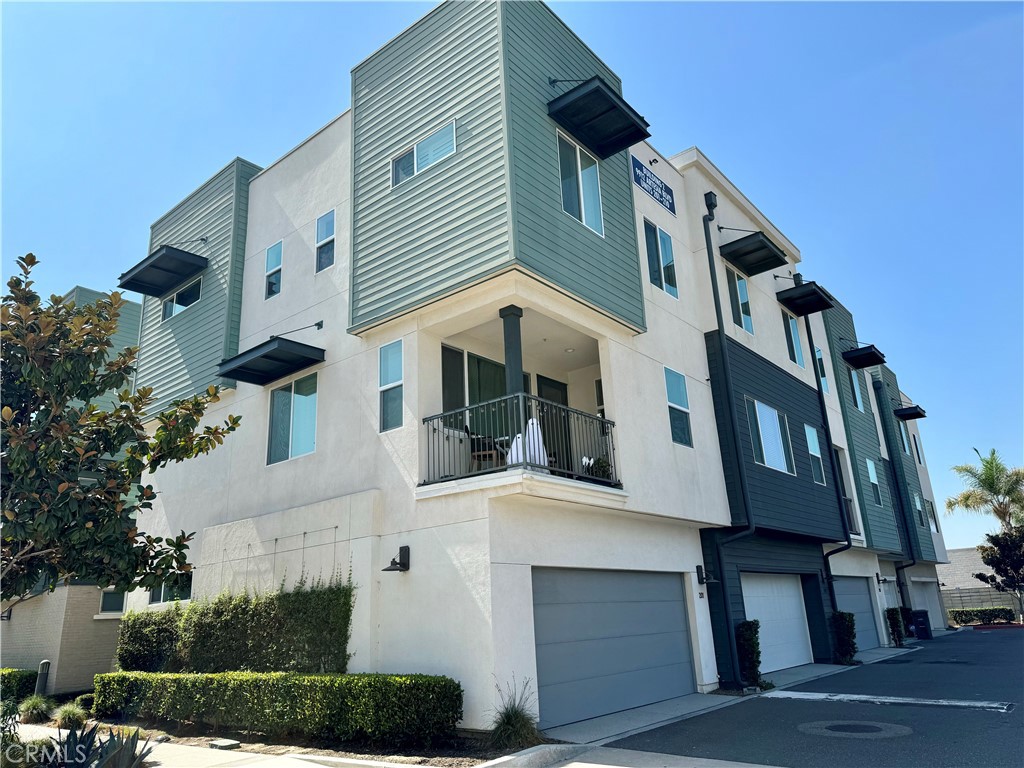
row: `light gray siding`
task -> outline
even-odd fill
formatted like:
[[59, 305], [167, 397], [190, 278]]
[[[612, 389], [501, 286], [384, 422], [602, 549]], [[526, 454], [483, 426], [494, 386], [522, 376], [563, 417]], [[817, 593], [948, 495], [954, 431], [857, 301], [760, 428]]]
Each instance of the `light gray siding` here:
[[[217, 373], [218, 363], [237, 349], [242, 268], [244, 263], [245, 211], [247, 197], [239, 194], [259, 167], [238, 158], [229, 164], [151, 227], [150, 253], [163, 244], [182, 243], [181, 247], [206, 257], [210, 264], [202, 273], [201, 300], [166, 321], [161, 321], [162, 298], [144, 297], [139, 361], [135, 385], [153, 387], [156, 399], [150, 409], [151, 415], [164, 409], [174, 400], [191, 396], [206, 389], [211, 384], [233, 384], [221, 380]], [[202, 237], [207, 237], [207, 243], [193, 242]]]
[[643, 298], [628, 152], [624, 150], [599, 163], [604, 228], [604, 238], [563, 212], [559, 180], [556, 123], [547, 116], [547, 102], [574, 87], [577, 83], [549, 84], [549, 79], [586, 79], [598, 75], [621, 94], [621, 81], [592, 51], [541, 2], [501, 3], [506, 79], [509, 144], [511, 155], [511, 197], [515, 257], [524, 267], [640, 330], [645, 326]]
[[[353, 169], [351, 330], [358, 330], [447, 293], [510, 264], [508, 213], [506, 201], [506, 152], [504, 147], [500, 49], [496, 3], [445, 3], [352, 70]], [[456, 152], [395, 188], [391, 186], [391, 160], [417, 141], [453, 119], [456, 123]]]

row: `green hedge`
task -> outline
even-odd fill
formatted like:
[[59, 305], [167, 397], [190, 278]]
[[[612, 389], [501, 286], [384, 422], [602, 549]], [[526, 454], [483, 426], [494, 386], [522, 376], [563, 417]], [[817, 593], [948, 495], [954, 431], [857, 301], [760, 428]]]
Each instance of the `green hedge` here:
[[992, 623], [1013, 622], [1015, 618], [1013, 609], [1009, 607], [986, 607], [982, 608], [949, 609], [947, 613], [951, 621], [961, 626], [976, 623], [988, 624]]
[[177, 652], [182, 609], [175, 603], [171, 608], [157, 611], [127, 612], [120, 621], [116, 655], [118, 666], [124, 670], [156, 672], [178, 668]]
[[306, 675], [291, 673], [232, 672], [209, 674], [117, 672], [95, 676], [95, 711], [98, 716], [137, 717], [167, 721], [201, 723], [211, 726], [256, 731], [279, 737], [295, 734], [345, 741], [360, 741], [389, 746], [428, 746], [446, 742], [454, 736], [456, 724], [462, 718], [463, 694], [461, 686], [452, 679], [440, 676], [363, 674], [341, 675]]
[[848, 665], [854, 664], [854, 657], [858, 650], [856, 642], [855, 615], [849, 612], [837, 611], [831, 617], [834, 640], [834, 650], [836, 659], [839, 664]]
[[890, 638], [894, 646], [899, 647], [903, 647], [905, 635], [903, 615], [902, 617], [901, 608], [895, 607], [890, 607], [885, 609], [885, 616]]
[[740, 671], [744, 684], [761, 687], [763, 682], [760, 670], [761, 657], [759, 641], [759, 620], [746, 620], [738, 623], [736, 627], [736, 641]]
[[8, 668], [0, 668], [0, 699], [18, 702], [33, 694], [36, 684], [37, 674], [36, 670], [31, 670]]

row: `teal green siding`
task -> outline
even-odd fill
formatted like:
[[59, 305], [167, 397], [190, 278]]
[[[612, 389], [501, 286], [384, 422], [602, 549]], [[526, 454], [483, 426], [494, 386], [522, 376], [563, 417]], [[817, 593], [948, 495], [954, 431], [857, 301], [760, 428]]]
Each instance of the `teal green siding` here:
[[163, 244], [188, 242], [207, 237], [207, 243], [192, 242], [181, 246], [207, 258], [210, 264], [202, 273], [201, 300], [166, 321], [161, 320], [162, 298], [145, 297], [143, 304], [139, 362], [135, 383], [136, 387], [150, 386], [154, 389], [155, 401], [149, 410], [152, 414], [164, 409], [174, 400], [191, 396], [214, 384], [233, 384], [221, 380], [217, 373], [218, 364], [237, 349], [242, 271], [244, 263], [245, 216], [248, 182], [260, 169], [247, 161], [236, 158], [151, 227], [150, 252]]
[[[840, 355], [855, 345], [850, 340], [858, 338], [851, 312], [837, 302], [836, 306], [823, 314], [833, 365], [830, 380], [834, 383], [844, 419], [848, 450], [853, 473], [855, 490], [861, 511], [866, 546], [881, 552], [899, 553], [902, 549], [900, 533], [897, 525], [896, 514], [886, 473], [881, 458], [881, 437], [878, 433], [870, 398], [871, 378], [862, 371], [853, 371], [859, 377], [864, 411], [855, 408], [848, 372], [849, 368]], [[866, 462], [867, 458], [873, 460], [876, 465], [882, 499], [881, 507], [874, 502]]]
[[[510, 265], [505, 149], [504, 144], [498, 6], [494, 3], [452, 3], [440, 6], [352, 70], [353, 168], [351, 330], [357, 331], [445, 294]], [[457, 152], [396, 187], [391, 188], [391, 160], [429, 133], [455, 119]]]
[[510, 2], [501, 4], [506, 78], [509, 147], [511, 155], [511, 191], [514, 255], [521, 265], [572, 294], [641, 330], [645, 324], [643, 298], [628, 150], [601, 161], [599, 169], [604, 225], [604, 238], [563, 212], [559, 184], [556, 123], [547, 116], [547, 102], [577, 85], [572, 83], [549, 84], [549, 78], [586, 79], [598, 75], [621, 94], [621, 81], [592, 51], [541, 2]]

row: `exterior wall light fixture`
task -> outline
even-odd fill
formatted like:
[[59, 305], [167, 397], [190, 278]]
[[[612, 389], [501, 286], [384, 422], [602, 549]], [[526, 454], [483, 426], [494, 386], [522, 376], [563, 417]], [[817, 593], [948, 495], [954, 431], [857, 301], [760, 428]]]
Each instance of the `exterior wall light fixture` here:
[[719, 583], [719, 581], [714, 578], [713, 574], [706, 572], [702, 565], [697, 565], [696, 569], [698, 584], [702, 585]]
[[381, 570], [384, 572], [407, 572], [410, 568], [410, 550], [409, 546], [400, 546], [397, 558], [392, 558], [390, 565]]

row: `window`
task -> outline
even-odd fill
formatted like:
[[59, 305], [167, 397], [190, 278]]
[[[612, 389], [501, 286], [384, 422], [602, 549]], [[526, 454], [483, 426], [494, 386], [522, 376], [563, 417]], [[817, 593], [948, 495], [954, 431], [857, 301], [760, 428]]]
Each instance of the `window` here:
[[850, 367], [847, 367], [848, 374], [851, 385], [852, 396], [855, 407], [860, 411], [864, 413], [864, 405], [860, 387], [859, 372]]
[[283, 242], [280, 241], [267, 249], [266, 254], [265, 275], [265, 299], [278, 295], [281, 291], [281, 279], [283, 248]]
[[734, 324], [743, 328], [750, 334], [754, 333], [748, 292], [747, 279], [731, 269], [727, 269], [727, 281]]
[[923, 527], [927, 524], [925, 519], [925, 515], [922, 500], [919, 494], [915, 492], [914, 494], [914, 503], [917, 516], [918, 524]]
[[819, 347], [815, 347], [815, 363], [821, 386], [823, 392], [827, 393], [830, 391], [822, 351]]
[[912, 435], [916, 457], [917, 462], [919, 465], [923, 465], [923, 460], [918, 435]]
[[600, 418], [605, 419], [605, 411], [603, 391], [603, 384], [602, 379], [597, 379], [595, 382], [595, 398], [597, 414]]
[[646, 245], [651, 283], [677, 299], [678, 293], [672, 245], [672, 241], [670, 235], [645, 219], [644, 224]]
[[875, 464], [872, 460], [866, 459], [867, 468], [873, 496], [875, 504], [881, 506], [882, 504], [882, 499], [880, 491], [880, 487]]
[[905, 421], [898, 420], [900, 440], [903, 452], [910, 456], [911, 453], [909, 434]]
[[272, 391], [270, 406], [270, 421], [268, 445], [268, 465], [314, 452], [315, 447], [317, 398], [317, 374], [314, 373]]
[[189, 573], [184, 575], [180, 578], [178, 587], [172, 587], [165, 584], [158, 587], [154, 587], [149, 590], [149, 603], [151, 604], [190, 599], [192, 587], [192, 575]]
[[755, 462], [759, 464], [790, 474], [795, 474], [794, 463], [786, 416], [773, 408], [753, 399], [746, 398], [746, 406]]
[[692, 447], [692, 434], [685, 376], [665, 367], [665, 376], [671, 432], [673, 442], [686, 446]]
[[932, 501], [925, 499], [925, 504], [929, 520], [930, 530], [934, 533], [938, 533], [938, 523], [934, 505]]
[[557, 138], [562, 206], [563, 211], [584, 224], [598, 234], [603, 236], [603, 222], [598, 161], [585, 150], [559, 133]]
[[379, 389], [380, 411], [380, 431], [384, 432], [401, 426], [403, 422], [403, 362], [402, 358], [403, 350], [402, 339], [379, 348]]
[[826, 481], [820, 447], [818, 430], [810, 425], [805, 424], [805, 431], [811, 462], [813, 481], [818, 484], [827, 485]]
[[101, 592], [100, 613], [123, 613], [125, 598], [125, 593], [111, 590], [105, 590]]
[[404, 151], [392, 161], [392, 187], [395, 187], [450, 155], [456, 152], [455, 120], [449, 123], [420, 140], [410, 148]]
[[782, 317], [784, 324], [789, 355], [790, 360], [802, 368], [804, 367], [804, 361], [799, 331], [799, 324], [796, 317], [783, 310]]
[[200, 278], [163, 300], [162, 311], [162, 321], [166, 321], [171, 317], [178, 314], [188, 307], [198, 302], [201, 297], [201, 285], [202, 279]]
[[316, 226], [316, 273], [334, 265], [334, 252], [335, 246], [334, 242], [335, 228], [335, 211], [332, 210], [317, 219]]

